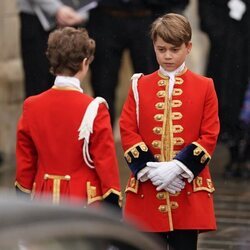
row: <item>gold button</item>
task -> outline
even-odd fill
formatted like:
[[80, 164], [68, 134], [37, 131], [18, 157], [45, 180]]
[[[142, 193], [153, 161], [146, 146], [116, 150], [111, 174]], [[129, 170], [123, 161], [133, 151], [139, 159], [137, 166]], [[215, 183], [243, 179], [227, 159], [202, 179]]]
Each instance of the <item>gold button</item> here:
[[145, 195], [141, 194], [141, 198], [144, 198], [144, 196]]
[[156, 103], [155, 107], [158, 109], [163, 109], [164, 105], [164, 103], [160, 102], [158, 103]]
[[161, 142], [156, 140], [155, 139], [152, 143], [152, 146], [155, 148], [160, 148], [161, 144]]
[[154, 116], [154, 119], [157, 121], [162, 121], [163, 119], [163, 115], [162, 114], [158, 114]]
[[154, 158], [158, 160], [162, 159], [161, 158], [161, 155], [160, 154], [156, 154], [155, 156], [154, 154]]
[[158, 80], [158, 85], [161, 86], [165, 86], [166, 85], [166, 81], [164, 80], [160, 80], [159, 82]]
[[189, 191], [188, 190], [187, 195], [190, 195], [192, 193]]
[[153, 128], [153, 132], [156, 134], [161, 134], [162, 128], [158, 127], [154, 127], [156, 128]]
[[160, 212], [167, 212], [167, 206], [165, 205], [160, 205], [158, 208]]
[[157, 193], [156, 197], [158, 197], [156, 198], [160, 200], [166, 198], [165, 195], [165, 193], [163, 192], [159, 192], [161, 193]]
[[158, 97], [165, 97], [165, 91], [161, 90], [162, 91], [158, 91], [157, 94]]

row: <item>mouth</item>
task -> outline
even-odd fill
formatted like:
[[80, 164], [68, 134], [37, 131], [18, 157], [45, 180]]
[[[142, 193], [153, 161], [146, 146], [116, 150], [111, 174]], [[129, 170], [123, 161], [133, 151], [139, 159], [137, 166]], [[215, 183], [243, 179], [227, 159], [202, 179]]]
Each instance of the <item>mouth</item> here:
[[174, 63], [165, 63], [166, 68], [167, 67], [171, 67], [174, 66]]

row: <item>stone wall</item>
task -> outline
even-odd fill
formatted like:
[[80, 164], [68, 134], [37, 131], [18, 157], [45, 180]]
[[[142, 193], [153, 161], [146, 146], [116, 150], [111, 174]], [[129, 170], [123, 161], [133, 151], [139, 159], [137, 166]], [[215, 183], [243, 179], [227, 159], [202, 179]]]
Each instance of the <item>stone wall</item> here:
[[1, 0], [0, 3], [0, 74], [0, 151], [4, 153], [5, 158], [12, 157], [14, 153], [15, 135], [16, 120], [20, 112], [20, 104], [23, 99], [23, 93], [22, 70], [19, 47], [19, 22], [17, 13], [15, 0]]

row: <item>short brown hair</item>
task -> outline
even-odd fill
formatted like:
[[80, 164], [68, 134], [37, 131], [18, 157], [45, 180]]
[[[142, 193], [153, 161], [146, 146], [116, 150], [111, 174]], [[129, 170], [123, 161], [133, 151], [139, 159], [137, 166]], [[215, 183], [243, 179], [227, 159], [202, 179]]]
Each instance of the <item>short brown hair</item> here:
[[80, 69], [82, 61], [86, 58], [91, 62], [93, 58], [95, 50], [95, 41], [89, 37], [87, 30], [84, 28], [80, 28], [66, 27], [64, 28], [60, 28], [50, 33], [48, 40], [48, 47], [46, 53], [51, 66], [50, 70], [54, 75], [62, 74], [72, 76], [76, 74]]
[[151, 38], [153, 42], [156, 40], [157, 36], [161, 37], [165, 42], [173, 44], [177, 46], [180, 46], [181, 44], [190, 42], [192, 35], [192, 30], [189, 21], [183, 16], [179, 14], [172, 13], [168, 13], [156, 19], [151, 26]]

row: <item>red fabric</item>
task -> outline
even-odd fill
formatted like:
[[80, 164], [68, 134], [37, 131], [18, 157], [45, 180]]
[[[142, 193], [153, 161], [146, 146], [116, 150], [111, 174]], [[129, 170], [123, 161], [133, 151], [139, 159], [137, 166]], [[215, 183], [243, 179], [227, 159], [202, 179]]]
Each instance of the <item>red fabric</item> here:
[[86, 189], [87, 182], [96, 187], [96, 196], [101, 196], [111, 189], [120, 192], [119, 176], [113, 137], [108, 110], [103, 104], [100, 105], [97, 116], [94, 123], [94, 132], [90, 135], [89, 151], [94, 163], [95, 169], [91, 169], [85, 164], [82, 153], [83, 140], [78, 141], [78, 130], [87, 107], [93, 98], [76, 91], [50, 89], [42, 94], [26, 99], [23, 106], [23, 112], [18, 124], [17, 133], [16, 158], [17, 158], [16, 181], [23, 187], [31, 191], [35, 182], [35, 198], [43, 196], [43, 194], [51, 193], [53, 184], [51, 180], [44, 180], [44, 174], [59, 175], [71, 175], [70, 181], [61, 181], [61, 194], [66, 195], [68, 198], [85, 200], [87, 196]]
[[[173, 145], [171, 150], [178, 151], [193, 142], [197, 142], [211, 155], [213, 154], [216, 144], [219, 129], [218, 108], [217, 99], [212, 79], [206, 78], [187, 70], [186, 72], [178, 77], [182, 79], [183, 83], [174, 85], [174, 90], [181, 91], [181, 95], [173, 95], [172, 100], [178, 100], [182, 102], [181, 107], [171, 107], [172, 113], [181, 113], [181, 119], [166, 121], [176, 125], [180, 125], [184, 128], [182, 132], [173, 132], [172, 129], [165, 139], [160, 135], [153, 132], [154, 127], [161, 127], [163, 130], [163, 122], [155, 120], [155, 114], [164, 114], [164, 109], [157, 109], [155, 105], [160, 102], [164, 102], [164, 98], [156, 96], [160, 90], [165, 91], [166, 86], [159, 86], [157, 82], [163, 79], [156, 71], [152, 74], [141, 77], [138, 82], [139, 102], [139, 126], [137, 126], [136, 117], [136, 109], [134, 95], [131, 89], [124, 105], [120, 120], [121, 136], [124, 152], [135, 144], [142, 141], [146, 144], [154, 155], [161, 154], [161, 150], [169, 150], [165, 148], [156, 148], [151, 145], [153, 141], [171, 140], [178, 137], [182, 138], [185, 142], [181, 145]], [[192, 183], [186, 183], [185, 189], [178, 195], [170, 195], [170, 202], [177, 202], [178, 207], [171, 210], [174, 229], [187, 229], [214, 230], [216, 225], [213, 206], [211, 177], [209, 172], [209, 168], [208, 165]], [[159, 205], [166, 205], [166, 199], [160, 200], [156, 197], [157, 193], [155, 186], [149, 180], [145, 182], [139, 182], [138, 192], [130, 190], [126, 191], [125, 218], [133, 217], [145, 231], [162, 232], [170, 230], [168, 217], [168, 213], [159, 212]], [[130, 179], [127, 186], [131, 188]]]

